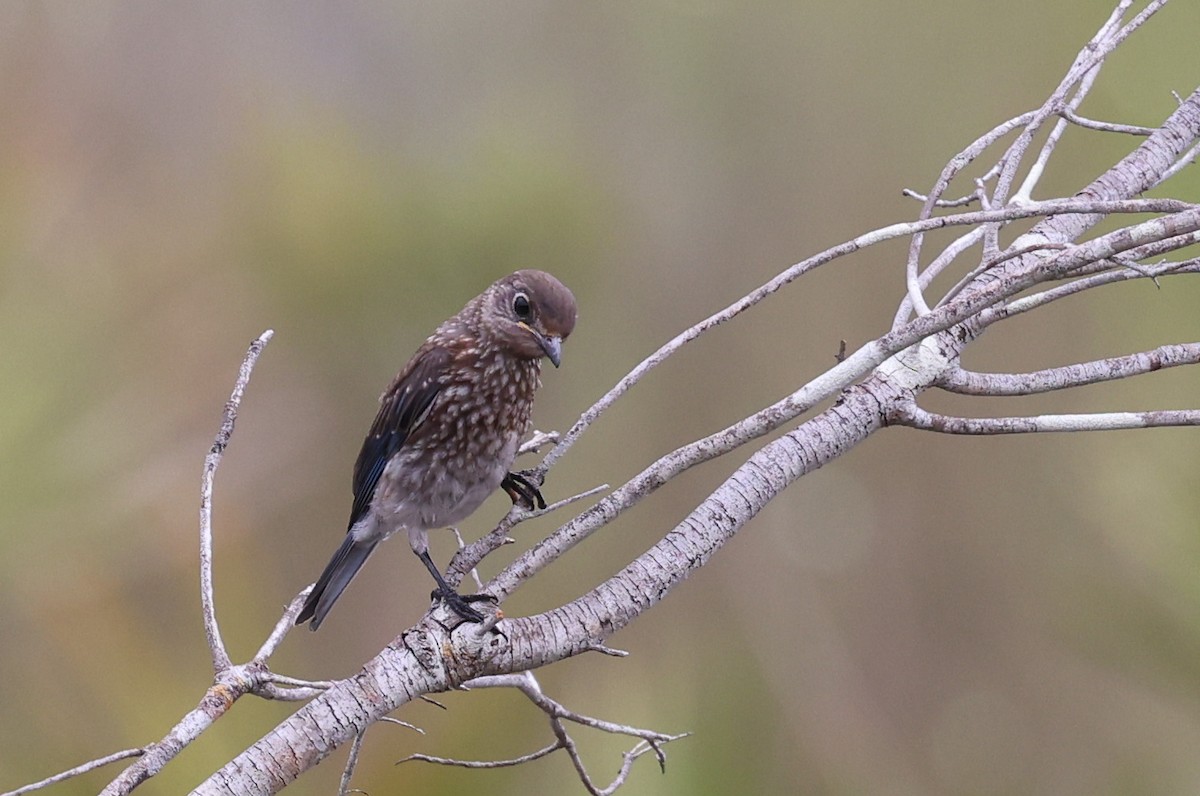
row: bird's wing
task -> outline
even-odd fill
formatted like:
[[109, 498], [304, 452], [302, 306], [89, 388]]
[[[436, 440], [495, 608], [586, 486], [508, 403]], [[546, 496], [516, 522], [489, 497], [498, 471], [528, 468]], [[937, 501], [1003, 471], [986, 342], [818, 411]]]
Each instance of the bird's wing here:
[[419, 352], [383, 395], [379, 411], [365, 440], [354, 468], [353, 483], [354, 500], [349, 523], [350, 528], [368, 512], [378, 482], [388, 462], [403, 446], [413, 432], [425, 418], [442, 385], [443, 375], [453, 355], [446, 348], [434, 347]]

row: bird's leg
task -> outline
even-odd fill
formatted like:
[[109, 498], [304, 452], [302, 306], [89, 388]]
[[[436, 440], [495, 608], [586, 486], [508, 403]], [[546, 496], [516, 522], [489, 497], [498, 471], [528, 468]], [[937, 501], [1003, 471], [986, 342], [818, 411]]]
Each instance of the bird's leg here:
[[519, 500], [529, 511], [537, 509], [543, 511], [546, 507], [546, 503], [539, 489], [541, 478], [533, 469], [524, 471], [510, 472], [505, 476], [500, 485], [509, 496], [515, 505]]
[[497, 602], [495, 597], [486, 593], [477, 594], [461, 595], [447, 583], [429, 555], [427, 549], [416, 553], [438, 584], [438, 588], [431, 593], [431, 600], [443, 602], [450, 610], [464, 620], [478, 623], [484, 621], [484, 616], [469, 605], [474, 602]]

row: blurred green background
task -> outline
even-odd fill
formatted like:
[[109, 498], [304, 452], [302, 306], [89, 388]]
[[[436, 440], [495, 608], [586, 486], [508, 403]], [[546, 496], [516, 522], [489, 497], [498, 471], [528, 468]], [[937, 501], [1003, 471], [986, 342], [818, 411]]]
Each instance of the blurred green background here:
[[[582, 311], [561, 370], [546, 373], [536, 426], [559, 430], [660, 342], [809, 254], [918, 211], [899, 189], [926, 190], [948, 157], [993, 125], [1040, 103], [1111, 8], [1095, 0], [912, 3], [667, 1], [639, 3], [79, 3], [63, 1], [0, 5], [0, 788], [12, 788], [112, 750], [156, 741], [201, 695], [211, 676], [198, 607], [196, 513], [201, 465], [246, 344], [267, 326], [278, 331], [256, 373], [215, 491], [218, 614], [236, 660], [252, 654], [290, 597], [318, 574], [344, 529], [352, 464], [381, 388], [433, 327], [493, 279], [519, 266], [550, 269], [575, 290]], [[1180, 430], [965, 440], [890, 429], [791, 488], [667, 601], [611, 641], [631, 658], [582, 657], [540, 672], [546, 691], [581, 712], [694, 737], [671, 745], [666, 775], [640, 760], [625, 793], [1156, 794], [1200, 791], [1200, 543], [1196, 432]], [[903, 292], [902, 243], [827, 267], [681, 353], [622, 400], [553, 471], [547, 497], [626, 479], [660, 454], [771, 402], [832, 364], [840, 338], [854, 347], [884, 331]], [[412, 752], [484, 758], [524, 754], [549, 742], [547, 721], [516, 694], [446, 694], [447, 711], [416, 703], [399, 714], [429, 734], [380, 725], [368, 734], [355, 784], [371, 793], [581, 793], [565, 756], [498, 773], [391, 764]], [[974, 368], [1032, 369], [1198, 337], [1194, 277], [1116, 287], [995, 328], [968, 353]], [[293, 633], [273, 661], [276, 671], [308, 678], [342, 678], [423, 613], [430, 583], [402, 542], [380, 550], [318, 634]], [[1200, 3], [1172, 4], [1113, 57], [1082, 111], [1096, 118], [1155, 125], [1195, 86]], [[520, 591], [505, 611], [532, 614], [579, 595], [654, 542], [745, 457], [741, 453], [688, 473]], [[1174, 371], [1059, 396], [986, 403], [929, 397], [928, 406], [979, 414], [1200, 406], [1197, 373]], [[246, 699], [140, 793], [185, 792], [295, 708]], [[1037, 195], [1074, 191], [1137, 143], [1126, 137], [1070, 131]], [[577, 733], [598, 781], [615, 772], [625, 740]], [[288, 792], [334, 793], [344, 750]], [[120, 770], [116, 765], [50, 792], [92, 794]], [[474, 537], [505, 510], [498, 496], [462, 528]], [[1200, 167], [1191, 167], [1166, 193], [1197, 199]], [[554, 526], [545, 520], [518, 529], [519, 550]], [[434, 556], [444, 564], [453, 542], [439, 535]]]

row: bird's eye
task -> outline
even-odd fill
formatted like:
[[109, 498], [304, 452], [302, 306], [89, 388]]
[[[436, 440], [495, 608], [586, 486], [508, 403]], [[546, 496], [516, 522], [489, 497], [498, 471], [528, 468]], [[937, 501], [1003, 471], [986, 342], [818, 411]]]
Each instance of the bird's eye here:
[[519, 293], [514, 297], [513, 309], [518, 318], [524, 320], [528, 320], [531, 315], [531, 305], [525, 293]]

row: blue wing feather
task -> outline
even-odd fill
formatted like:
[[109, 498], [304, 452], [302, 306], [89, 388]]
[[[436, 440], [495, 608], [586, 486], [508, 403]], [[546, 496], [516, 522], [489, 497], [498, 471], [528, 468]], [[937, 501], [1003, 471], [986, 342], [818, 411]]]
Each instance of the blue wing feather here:
[[442, 376], [452, 356], [445, 348], [424, 348], [417, 353], [384, 394], [380, 409], [364, 442], [354, 469], [353, 484], [354, 499], [348, 526], [348, 530], [368, 512], [380, 479], [390, 459], [401, 450], [411, 435], [421, 424], [442, 387]]

